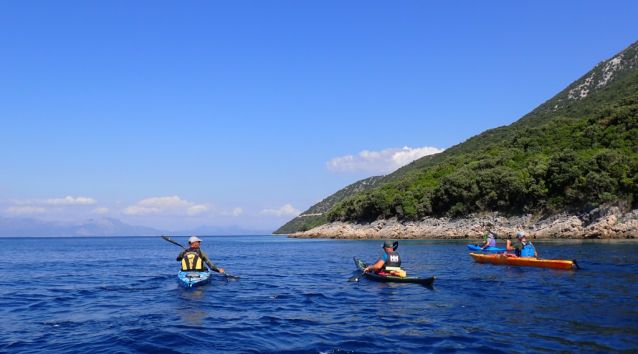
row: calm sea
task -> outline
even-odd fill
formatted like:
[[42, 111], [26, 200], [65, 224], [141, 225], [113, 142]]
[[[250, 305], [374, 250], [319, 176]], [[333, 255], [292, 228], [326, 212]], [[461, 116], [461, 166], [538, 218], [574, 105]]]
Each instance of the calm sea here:
[[[208, 286], [186, 290], [177, 283], [178, 262], [174, 260], [180, 248], [157, 237], [0, 239], [0, 352], [9, 353], [215, 353], [356, 353], [479, 352], [500, 353], [547, 352], [638, 352], [638, 242], [573, 241], [535, 242], [541, 258], [577, 259], [582, 268], [579, 272], [479, 264], [472, 260], [463, 242], [437, 241], [400, 241], [399, 251], [409, 275], [437, 276], [433, 289], [414, 284], [380, 284], [362, 278], [360, 283], [349, 283], [345, 280], [358, 274], [352, 260], [353, 255], [371, 263], [382, 253], [381, 241], [302, 240], [271, 236], [203, 237], [202, 247], [216, 265], [243, 279], [234, 282], [217, 275]], [[176, 241], [186, 244], [187, 237], [175, 237]]]

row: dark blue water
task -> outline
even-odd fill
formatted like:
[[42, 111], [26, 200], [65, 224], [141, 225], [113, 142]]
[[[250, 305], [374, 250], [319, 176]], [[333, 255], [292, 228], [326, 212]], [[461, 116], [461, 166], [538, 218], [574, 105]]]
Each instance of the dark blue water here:
[[[535, 242], [542, 258], [578, 259], [583, 270], [569, 271], [477, 264], [469, 256], [463, 242], [429, 241], [402, 241], [399, 248], [408, 274], [438, 277], [432, 289], [414, 284], [383, 284], [361, 279], [360, 283], [345, 282], [357, 273], [351, 256], [374, 262], [382, 251], [379, 241], [299, 240], [266, 236], [262, 237], [205, 237], [202, 246], [216, 265], [243, 279], [234, 282], [217, 275], [211, 283], [199, 289], [183, 289], [176, 280], [179, 263], [174, 260], [180, 248], [157, 237], [95, 238], [0, 239], [0, 352], [38, 353], [43, 352], [87, 353], [194, 353], [217, 352], [260, 353], [283, 352], [335, 353], [484, 352], [637, 352], [638, 345], [638, 242]], [[187, 238], [174, 238], [185, 244]]]

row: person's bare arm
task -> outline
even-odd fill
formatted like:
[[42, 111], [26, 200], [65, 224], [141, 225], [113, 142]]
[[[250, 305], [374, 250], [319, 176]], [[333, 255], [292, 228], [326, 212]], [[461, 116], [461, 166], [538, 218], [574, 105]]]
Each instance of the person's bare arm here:
[[371, 270], [376, 270], [380, 269], [384, 266], [385, 262], [386, 261], [380, 260], [378, 260], [374, 265], [370, 266], [369, 266], [363, 271], [366, 272], [367, 272]]
[[515, 251], [515, 249], [511, 247], [511, 240], [507, 240], [506, 249], [508, 251]]

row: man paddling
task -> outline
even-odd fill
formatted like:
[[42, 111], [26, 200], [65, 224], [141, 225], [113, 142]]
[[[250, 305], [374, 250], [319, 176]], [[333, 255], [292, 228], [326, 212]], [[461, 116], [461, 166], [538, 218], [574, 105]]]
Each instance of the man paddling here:
[[199, 248], [201, 240], [195, 236], [189, 237], [189, 249], [182, 250], [177, 257], [177, 261], [182, 261], [182, 271], [196, 271], [207, 272], [206, 267], [201, 263], [205, 262], [211, 270], [221, 273], [225, 273], [223, 269], [218, 269], [209, 259], [206, 253]]
[[399, 253], [395, 251], [394, 244], [389, 240], [384, 242], [383, 246], [382, 246], [385, 252], [381, 255], [378, 261], [373, 265], [369, 266], [365, 268], [364, 272], [368, 272], [372, 270], [380, 274], [386, 273], [389, 274], [394, 271], [401, 271], [401, 258]]
[[507, 239], [507, 243], [506, 247], [507, 251], [514, 251], [517, 257], [530, 257], [537, 258], [537, 253], [534, 247], [531, 242], [527, 241], [525, 233], [522, 231], [517, 234], [517, 239], [513, 242]]

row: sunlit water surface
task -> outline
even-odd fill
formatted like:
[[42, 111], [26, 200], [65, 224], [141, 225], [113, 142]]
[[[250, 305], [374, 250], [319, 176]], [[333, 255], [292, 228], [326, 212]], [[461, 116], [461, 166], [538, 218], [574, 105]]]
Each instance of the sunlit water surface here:
[[[437, 276], [433, 289], [414, 284], [384, 284], [363, 279], [357, 284], [345, 280], [358, 274], [351, 257], [356, 256], [371, 263], [382, 253], [380, 241], [300, 240], [269, 236], [205, 237], [202, 246], [216, 265], [243, 279], [233, 282], [218, 274], [209, 285], [195, 289], [183, 289], [176, 280], [179, 263], [174, 260], [180, 248], [157, 237], [0, 239], [0, 352], [32, 353], [49, 352], [84, 353], [197, 353], [214, 352], [261, 353], [282, 352], [335, 353], [488, 352], [492, 353], [543, 352], [637, 352], [638, 341], [638, 242], [573, 241], [535, 242], [541, 258], [578, 259], [581, 271], [568, 271], [480, 264], [473, 262], [463, 241], [400, 241], [404, 268], [410, 275]], [[186, 244], [187, 237], [175, 237], [176, 241]]]

